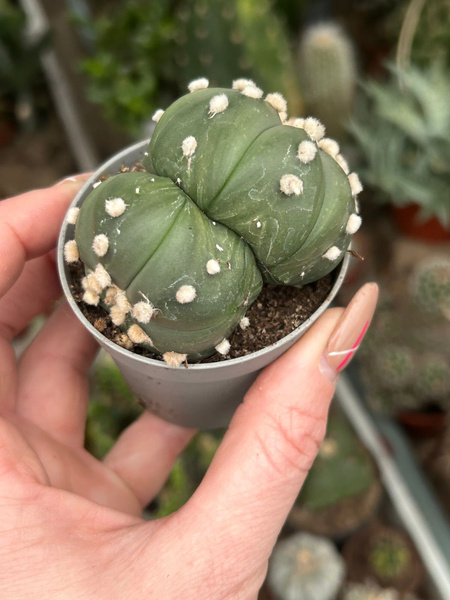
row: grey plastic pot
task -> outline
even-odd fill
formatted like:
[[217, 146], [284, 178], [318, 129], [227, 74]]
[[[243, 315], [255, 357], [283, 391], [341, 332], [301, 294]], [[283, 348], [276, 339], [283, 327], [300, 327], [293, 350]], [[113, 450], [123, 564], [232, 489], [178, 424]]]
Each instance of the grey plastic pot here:
[[[168, 421], [188, 427], [206, 429], [222, 427], [228, 424], [235, 410], [260, 371], [281, 355], [298, 340], [326, 309], [330, 304], [341, 286], [347, 269], [349, 258], [348, 253], [340, 266], [334, 286], [323, 303], [309, 319], [293, 332], [276, 343], [250, 355], [215, 363], [198, 364], [176, 368], [167, 366], [164, 362], [143, 357], [127, 350], [110, 341], [91, 325], [81, 312], [70, 291], [70, 273], [63, 256], [64, 243], [73, 238], [74, 226], [64, 222], [60, 233], [58, 249], [58, 267], [63, 290], [69, 304], [78, 318], [97, 340], [100, 345], [112, 356], [133, 392], [149, 411]], [[109, 160], [96, 171], [76, 196], [71, 207], [81, 205], [100, 176], [119, 172], [122, 165], [131, 167], [143, 158], [149, 141], [144, 141], [127, 148]]]

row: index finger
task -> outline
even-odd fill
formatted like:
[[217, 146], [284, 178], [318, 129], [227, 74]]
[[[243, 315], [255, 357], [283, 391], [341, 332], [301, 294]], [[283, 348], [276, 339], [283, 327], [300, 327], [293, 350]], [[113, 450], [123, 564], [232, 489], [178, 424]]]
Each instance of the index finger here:
[[61, 184], [48, 188], [32, 191], [0, 202], [0, 298], [14, 284], [20, 275], [26, 261], [45, 254], [55, 247], [63, 218], [71, 201], [89, 176], [89, 174], [84, 174], [66, 180]]

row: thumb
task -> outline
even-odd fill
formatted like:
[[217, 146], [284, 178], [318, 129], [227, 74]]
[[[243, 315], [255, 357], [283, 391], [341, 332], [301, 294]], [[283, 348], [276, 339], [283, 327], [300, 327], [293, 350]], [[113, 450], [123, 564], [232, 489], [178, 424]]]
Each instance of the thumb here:
[[350, 360], [368, 327], [374, 312], [378, 295], [377, 284], [365, 284], [356, 295], [346, 310], [337, 308], [326, 311], [307, 333], [283, 356], [263, 371], [249, 391], [235, 415], [220, 447], [202, 483], [185, 508], [201, 515], [204, 527], [214, 534], [221, 551], [241, 562], [251, 556], [262, 561], [267, 560], [288, 513], [298, 494], [325, 434], [328, 411], [338, 373]]

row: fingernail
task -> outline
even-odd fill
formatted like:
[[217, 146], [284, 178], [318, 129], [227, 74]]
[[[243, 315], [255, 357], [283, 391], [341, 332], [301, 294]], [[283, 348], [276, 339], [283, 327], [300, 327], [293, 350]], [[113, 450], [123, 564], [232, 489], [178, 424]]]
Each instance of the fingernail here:
[[363, 286], [352, 299], [332, 333], [329, 339], [320, 364], [320, 369], [324, 376], [334, 382], [337, 378], [339, 374], [350, 362], [361, 343], [369, 327], [374, 314], [378, 297], [378, 286], [374, 283], [368, 283]]
[[85, 173], [81, 174], [78, 174], [66, 177], [55, 184], [56, 186], [65, 184], [76, 183], [84, 183], [91, 175], [91, 173]]

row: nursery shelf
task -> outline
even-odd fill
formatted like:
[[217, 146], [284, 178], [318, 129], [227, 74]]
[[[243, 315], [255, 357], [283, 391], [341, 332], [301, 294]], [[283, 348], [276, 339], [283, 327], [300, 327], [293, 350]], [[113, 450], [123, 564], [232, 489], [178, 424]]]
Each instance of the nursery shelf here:
[[348, 375], [342, 374], [337, 386], [336, 396], [346, 415], [361, 439], [372, 454], [378, 465], [386, 491], [399, 516], [405, 529], [414, 541], [436, 590], [442, 600], [450, 600], [450, 527], [427, 482], [420, 469], [412, 457], [412, 452], [406, 439], [399, 428], [388, 418], [373, 417], [364, 406], [356, 385]]

